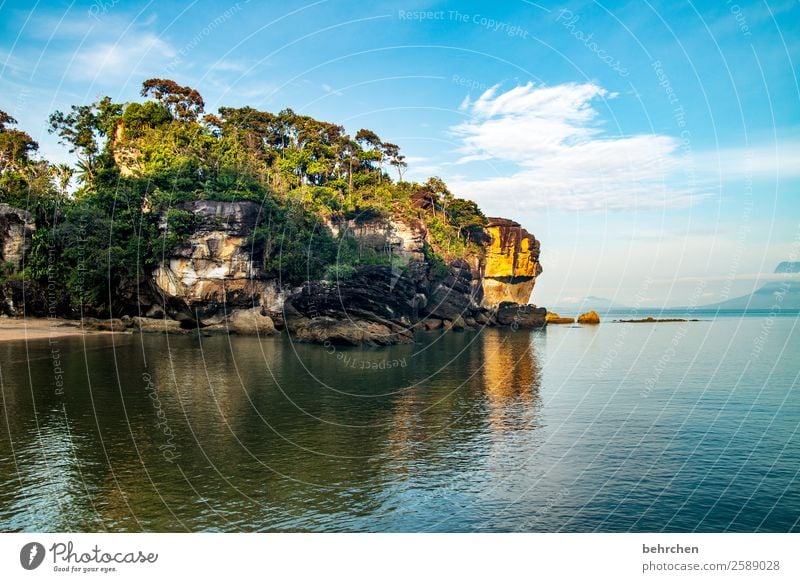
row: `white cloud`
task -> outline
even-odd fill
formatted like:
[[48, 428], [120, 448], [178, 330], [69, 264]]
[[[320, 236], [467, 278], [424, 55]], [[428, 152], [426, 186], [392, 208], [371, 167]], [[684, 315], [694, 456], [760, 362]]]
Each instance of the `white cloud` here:
[[669, 136], [650, 134], [615, 136], [604, 131], [594, 104], [598, 99], [611, 99], [618, 96], [593, 83], [570, 83], [549, 87], [529, 83], [500, 94], [497, 86], [487, 90], [475, 101], [465, 100], [461, 106], [472, 118], [450, 129], [461, 143], [459, 164], [479, 161], [512, 163], [516, 168], [507, 174], [478, 180], [450, 180], [458, 192], [491, 206], [499, 200], [521, 211], [542, 208], [621, 210], [688, 206], [709, 195], [679, 171], [687, 162], [681, 157], [679, 140]]
[[177, 55], [177, 51], [168, 43], [152, 33], [142, 33], [128, 37], [124, 37], [115, 42], [100, 42], [81, 49], [76, 55], [70, 67], [70, 75], [79, 79], [101, 79], [105, 80], [114, 79], [118, 80], [132, 77], [139, 78], [149, 74], [156, 75]]

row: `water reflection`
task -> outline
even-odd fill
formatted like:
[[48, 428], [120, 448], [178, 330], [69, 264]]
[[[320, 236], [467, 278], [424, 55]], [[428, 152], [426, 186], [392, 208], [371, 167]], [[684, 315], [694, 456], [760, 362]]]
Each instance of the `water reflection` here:
[[[596, 374], [607, 352], [590, 348], [594, 338], [611, 346], [618, 328], [548, 330], [532, 332], [430, 333], [419, 344], [381, 349], [325, 349], [280, 338], [123, 336], [63, 339], [59, 342], [66, 389], [56, 392], [48, 342], [0, 344], [0, 529], [8, 531], [487, 531], [537, 531], [611, 529], [660, 530], [665, 516], [677, 528], [724, 529], [731, 524], [731, 505], [747, 506], [732, 529], [787, 530], [800, 516], [795, 476], [784, 469], [796, 459], [796, 407], [788, 406], [787, 394], [796, 382], [796, 365], [770, 372], [771, 362], [753, 362], [745, 372], [752, 383], [772, 372], [772, 381], [753, 393], [742, 391], [727, 405], [705, 389], [687, 384], [684, 375], [708, 378], [702, 367], [713, 365], [736, 382], [746, 357], [713, 353], [696, 357], [733, 336], [724, 323], [715, 323], [718, 343], [687, 337], [676, 356], [695, 363], [691, 375], [682, 368], [664, 370], [656, 396], [681, 385], [680, 396], [642, 399], [639, 390], [664, 346], [648, 347], [656, 336], [643, 327], [631, 327], [629, 337], [641, 350], [620, 353], [600, 385]], [[720, 463], [719, 447], [696, 447], [698, 437], [737, 450]], [[761, 499], [782, 499], [782, 511]], [[721, 498], [709, 514], [709, 494]], [[753, 410], [764, 410], [770, 421], [764, 423]], [[650, 507], [654, 498], [661, 499], [659, 514]], [[757, 460], [751, 451], [753, 443], [761, 443]], [[727, 471], [728, 481], [708, 477]], [[720, 416], [720, 406], [737, 407]]]
[[[0, 523], [6, 529], [99, 530], [372, 529], [379, 520], [394, 519], [386, 504], [419, 490], [437, 490], [465, 471], [490, 462], [503, 438], [487, 438], [497, 431], [530, 430], [530, 413], [537, 407], [540, 375], [534, 342], [528, 334], [487, 333], [431, 335], [422, 344], [381, 350], [351, 349], [342, 354], [278, 339], [135, 336], [131, 338], [93, 338], [89, 345], [75, 339], [61, 342], [67, 387], [61, 397], [54, 392], [46, 365], [28, 367], [26, 360], [4, 361], [5, 431], [14, 441], [0, 440]], [[47, 362], [47, 345], [29, 344], [31, 358]]]
[[501, 430], [518, 428], [520, 407], [526, 412], [539, 406], [540, 400], [539, 392], [541, 379], [541, 372], [537, 356], [537, 340], [543, 339], [543, 334], [536, 332], [530, 334], [506, 334], [492, 333], [484, 334], [482, 343], [483, 377], [483, 386], [488, 396], [490, 410], [489, 420], [495, 430]]

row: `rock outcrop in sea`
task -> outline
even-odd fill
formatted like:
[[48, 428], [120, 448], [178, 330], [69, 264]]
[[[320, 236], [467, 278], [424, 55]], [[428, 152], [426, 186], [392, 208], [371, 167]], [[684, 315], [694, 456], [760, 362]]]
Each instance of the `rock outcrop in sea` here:
[[593, 310], [586, 313], [579, 315], [577, 322], [581, 324], [600, 324], [600, 316]]
[[552, 312], [547, 312], [546, 317], [546, 322], [549, 324], [571, 324], [575, 323], [575, 319], [570, 317], [561, 317], [558, 313]]
[[482, 285], [484, 293], [484, 304], [490, 306], [498, 305], [503, 302], [526, 304], [529, 300], [535, 284], [536, 277], [542, 273], [542, 268], [539, 262], [540, 245], [534, 236], [521, 227], [519, 223], [504, 218], [490, 218], [486, 230], [491, 239], [485, 248], [486, 255]]

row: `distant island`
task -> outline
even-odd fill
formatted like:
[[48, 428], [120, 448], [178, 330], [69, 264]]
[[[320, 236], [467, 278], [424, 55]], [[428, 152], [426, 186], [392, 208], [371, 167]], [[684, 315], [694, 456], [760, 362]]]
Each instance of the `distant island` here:
[[527, 304], [541, 271], [539, 241], [512, 219], [486, 217], [474, 202], [456, 197], [442, 180], [434, 176], [422, 184], [403, 180], [407, 164], [398, 146], [363, 128], [351, 137], [341, 126], [285, 110], [276, 114], [247, 107], [223, 107], [215, 114], [207, 113], [200, 92], [167, 79], [149, 79], [142, 84], [142, 102], [117, 103], [108, 97], [51, 114], [48, 127], [77, 158], [76, 167], [52, 163], [35, 155], [39, 145], [7, 113], [0, 111], [0, 243], [0, 308], [6, 316], [92, 318], [97, 329], [132, 329], [177, 332], [197, 330], [269, 335], [285, 330], [300, 341], [379, 345], [410, 342], [416, 331], [486, 326], [544, 327], [546, 309]]
[[[709, 305], [704, 305], [698, 308], [706, 310], [737, 311], [795, 311], [800, 310], [800, 281], [795, 278], [782, 281], [769, 281], [748, 295], [744, 295]], [[794, 264], [783, 262], [775, 269], [775, 273], [793, 273], [796, 271], [780, 270], [782, 265], [790, 265]]]
[[800, 262], [796, 261], [784, 261], [779, 263], [774, 272], [777, 273], [800, 273]]

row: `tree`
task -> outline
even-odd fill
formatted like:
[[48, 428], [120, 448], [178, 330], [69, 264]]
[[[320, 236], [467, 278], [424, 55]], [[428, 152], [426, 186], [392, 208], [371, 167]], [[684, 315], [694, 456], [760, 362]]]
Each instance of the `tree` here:
[[122, 117], [122, 121], [124, 128], [126, 137], [131, 138], [141, 137], [147, 130], [155, 128], [170, 122], [173, 118], [171, 113], [162, 104], [150, 101], [142, 104], [138, 103], [131, 103], [126, 106]]
[[71, 179], [74, 174], [74, 171], [68, 164], [60, 163], [59, 164], [50, 166], [51, 172], [60, 190], [62, 196], [66, 197]]
[[361, 128], [356, 135], [356, 141], [363, 147], [369, 146], [374, 149], [378, 148], [383, 144], [377, 134], [370, 130]]
[[15, 128], [9, 126], [18, 124], [16, 120], [4, 111], [0, 110], [0, 173], [11, 171], [21, 172], [28, 162], [30, 154], [38, 150], [38, 143], [28, 134]]
[[488, 222], [485, 216], [474, 201], [456, 198], [451, 198], [448, 210], [448, 214], [451, 224], [459, 229], [459, 234], [468, 240], [471, 239], [477, 242], [484, 234], [484, 229]]
[[445, 183], [441, 178], [435, 176], [428, 179], [422, 187], [429, 192], [433, 205], [434, 216], [435, 215], [437, 206], [442, 209], [443, 213], [446, 214], [448, 208], [454, 197]]
[[105, 144], [105, 139], [112, 135], [117, 121], [122, 113], [122, 105], [113, 103], [109, 97], [105, 97], [100, 101], [91, 105], [72, 106], [69, 114], [58, 111], [52, 114], [49, 119], [50, 126], [48, 132], [58, 134], [61, 143], [69, 146], [69, 151], [78, 157], [78, 166], [81, 171], [80, 179], [86, 184], [91, 185], [96, 177], [98, 169], [98, 159]]
[[352, 140], [348, 134], [342, 137], [338, 146], [338, 156], [341, 164], [347, 167], [348, 183], [348, 196], [352, 194], [354, 163], [358, 165], [359, 161], [358, 152], [359, 148], [357, 142]]
[[0, 201], [19, 207], [35, 208], [40, 199], [47, 198], [52, 190], [50, 178], [47, 174], [48, 162], [31, 159], [31, 154], [38, 150], [38, 143], [27, 133], [10, 126], [16, 125], [16, 120], [6, 112], [0, 110]]
[[146, 97], [151, 94], [158, 101], [177, 119], [181, 121], [197, 121], [198, 117], [203, 113], [205, 104], [199, 92], [187, 86], [182, 86], [171, 80], [154, 78], [145, 81], [142, 85], [141, 96]]
[[388, 158], [390, 165], [396, 167], [398, 174], [398, 181], [403, 182], [403, 171], [407, 168], [407, 164], [405, 161], [405, 156], [399, 153], [399, 146], [385, 141], [382, 145], [384, 156]]
[[377, 134], [370, 130], [364, 129], [360, 129], [356, 135], [356, 142], [360, 145], [362, 150], [360, 156], [363, 163], [368, 169], [372, 169], [372, 162], [377, 162], [378, 166], [378, 178], [379, 184], [382, 180], [384, 156], [382, 149], [383, 144]]
[[0, 131], [5, 130], [7, 125], [13, 125], [17, 124], [17, 120], [10, 116], [9, 114], [2, 110], [0, 110]]

